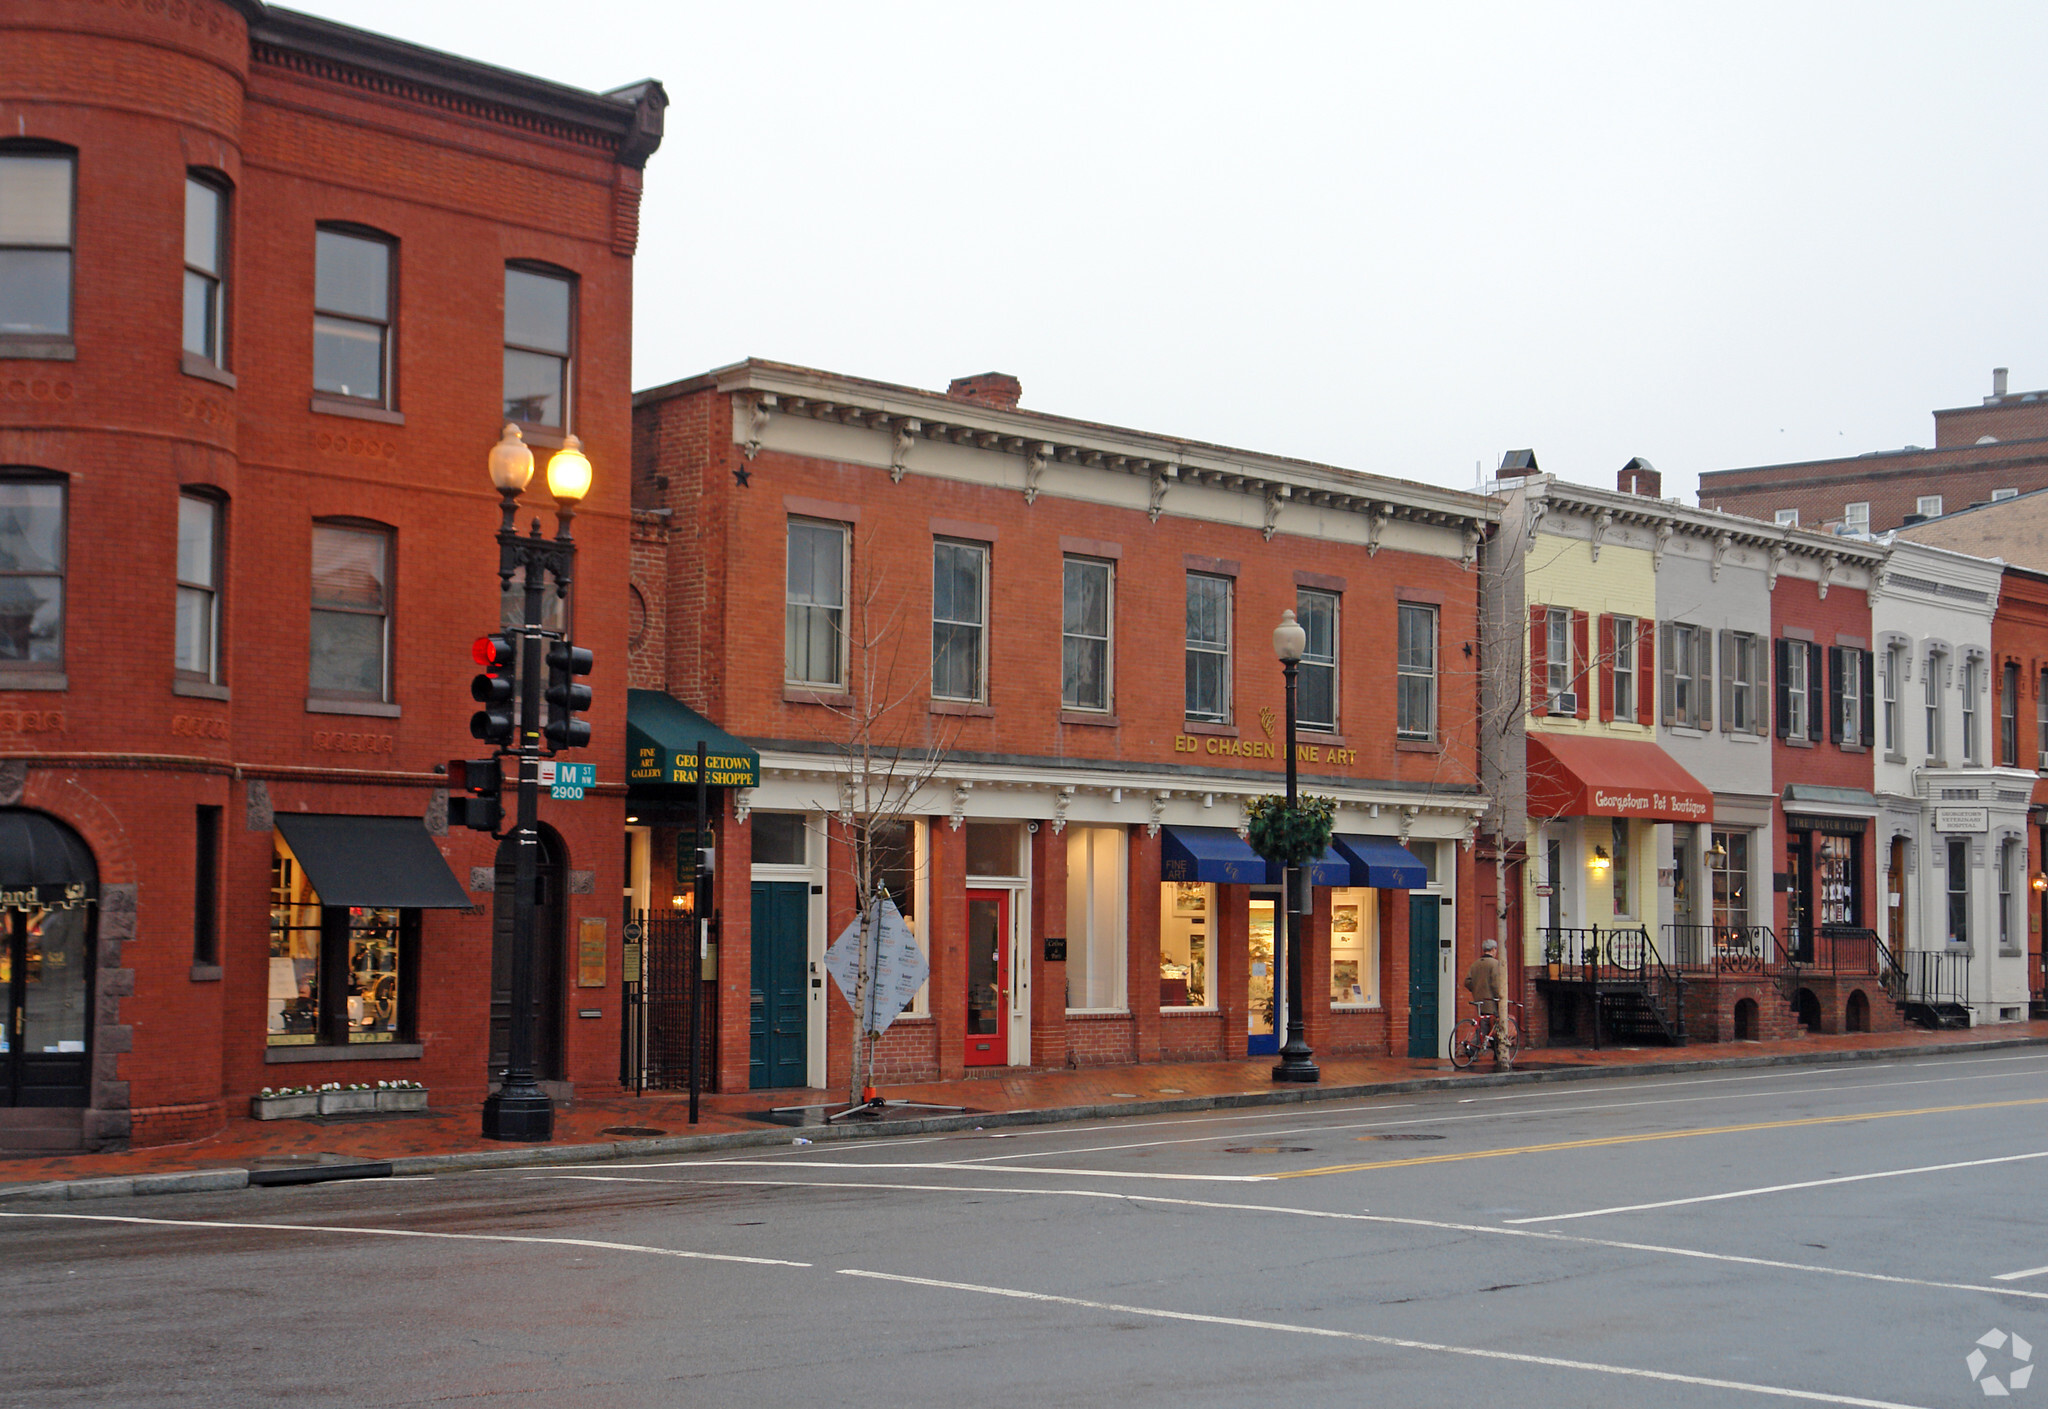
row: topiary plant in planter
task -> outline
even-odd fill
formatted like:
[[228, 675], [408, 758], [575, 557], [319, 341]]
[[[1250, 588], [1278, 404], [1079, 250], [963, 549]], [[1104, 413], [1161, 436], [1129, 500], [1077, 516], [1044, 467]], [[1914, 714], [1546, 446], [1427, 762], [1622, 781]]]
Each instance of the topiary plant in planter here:
[[1335, 799], [1319, 795], [1298, 795], [1292, 810], [1282, 795], [1261, 795], [1246, 802], [1248, 844], [1262, 859], [1285, 866], [1301, 866], [1321, 857], [1329, 847], [1334, 828]]

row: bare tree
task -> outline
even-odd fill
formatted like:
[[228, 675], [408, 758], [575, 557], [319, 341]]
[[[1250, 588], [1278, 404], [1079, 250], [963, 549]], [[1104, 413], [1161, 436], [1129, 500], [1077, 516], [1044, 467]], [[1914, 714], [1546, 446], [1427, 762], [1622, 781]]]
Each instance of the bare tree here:
[[[946, 760], [958, 733], [958, 721], [928, 710], [932, 672], [929, 634], [917, 630], [909, 591], [890, 588], [872, 536], [856, 545], [850, 597], [838, 629], [843, 644], [848, 688], [845, 696], [820, 700], [830, 722], [817, 732], [836, 760], [836, 796], [818, 799], [815, 808], [837, 817], [846, 839], [844, 858], [832, 870], [852, 891], [858, 911], [858, 979], [853, 1001], [855, 1044], [850, 1074], [850, 1102], [857, 1104], [872, 1083], [876, 1032], [862, 1030], [873, 975], [870, 942], [883, 899], [898, 899], [888, 891], [889, 876], [914, 876], [916, 868], [915, 818], [931, 810], [924, 793]], [[920, 940], [929, 951], [929, 921]]]

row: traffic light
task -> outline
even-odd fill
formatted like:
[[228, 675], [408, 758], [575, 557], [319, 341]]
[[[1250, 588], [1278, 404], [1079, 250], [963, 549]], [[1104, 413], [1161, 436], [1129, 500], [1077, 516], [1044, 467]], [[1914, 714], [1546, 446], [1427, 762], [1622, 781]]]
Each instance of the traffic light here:
[[483, 706], [472, 717], [469, 730], [474, 738], [501, 748], [512, 744], [517, 725], [517, 706], [515, 695], [516, 648], [512, 640], [500, 633], [477, 637], [472, 650], [473, 658], [485, 673], [474, 676], [471, 687], [472, 698]]
[[453, 760], [448, 764], [449, 791], [446, 820], [451, 827], [464, 827], [495, 834], [504, 818], [501, 800], [502, 776], [496, 757], [483, 760]]
[[577, 682], [576, 677], [590, 674], [595, 663], [592, 652], [563, 640], [551, 644], [546, 654], [550, 680], [546, 691], [548, 718], [543, 732], [555, 750], [587, 746], [591, 739], [591, 725], [574, 716], [591, 708], [593, 697], [590, 687]]

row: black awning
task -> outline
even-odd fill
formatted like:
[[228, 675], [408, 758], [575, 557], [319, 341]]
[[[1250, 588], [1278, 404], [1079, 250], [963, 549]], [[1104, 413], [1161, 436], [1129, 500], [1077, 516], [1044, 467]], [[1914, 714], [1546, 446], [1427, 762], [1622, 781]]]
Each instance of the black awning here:
[[461, 909], [471, 903], [418, 817], [315, 814], [278, 814], [274, 821], [324, 906]]
[[53, 906], [68, 907], [97, 900], [97, 868], [89, 849], [75, 832], [43, 814], [25, 810], [0, 810], [0, 908], [17, 909]]

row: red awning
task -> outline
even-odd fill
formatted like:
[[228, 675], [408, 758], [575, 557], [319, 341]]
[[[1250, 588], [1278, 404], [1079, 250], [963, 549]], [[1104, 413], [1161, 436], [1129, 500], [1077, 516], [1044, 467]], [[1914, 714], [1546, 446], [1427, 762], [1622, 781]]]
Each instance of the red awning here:
[[1713, 815], [1713, 795], [1655, 743], [1598, 736], [1531, 732], [1527, 737], [1528, 809], [1532, 817], [1597, 816], [1624, 817], [1663, 822], [1711, 822]]

